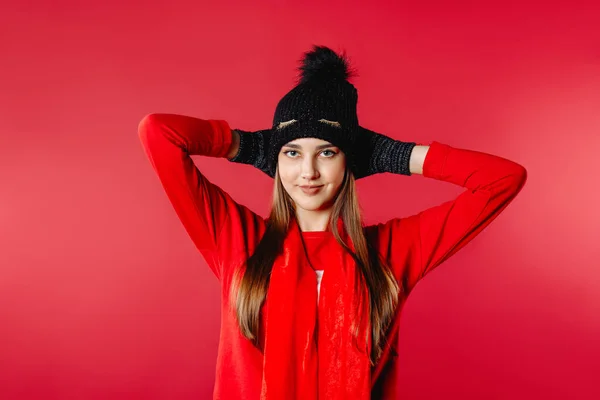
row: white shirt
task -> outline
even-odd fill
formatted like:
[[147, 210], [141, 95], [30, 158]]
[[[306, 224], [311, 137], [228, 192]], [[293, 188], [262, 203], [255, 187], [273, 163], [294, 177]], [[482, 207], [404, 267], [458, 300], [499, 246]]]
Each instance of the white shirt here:
[[318, 296], [318, 300], [319, 298], [320, 290], [320, 286], [324, 270], [315, 270], [317, 277], [317, 282]]

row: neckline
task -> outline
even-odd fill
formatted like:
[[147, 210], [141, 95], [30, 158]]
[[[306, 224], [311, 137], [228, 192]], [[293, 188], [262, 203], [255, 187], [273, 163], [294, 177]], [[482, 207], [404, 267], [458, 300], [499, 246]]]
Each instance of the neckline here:
[[302, 231], [302, 236], [308, 238], [320, 238], [332, 235], [332, 232], [328, 231]]

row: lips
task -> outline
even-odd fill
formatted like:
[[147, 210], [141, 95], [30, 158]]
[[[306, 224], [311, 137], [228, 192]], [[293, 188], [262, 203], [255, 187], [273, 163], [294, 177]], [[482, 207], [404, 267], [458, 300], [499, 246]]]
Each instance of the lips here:
[[315, 194], [320, 191], [321, 187], [322, 189], [322, 184], [321, 186], [300, 186], [300, 189], [306, 194]]

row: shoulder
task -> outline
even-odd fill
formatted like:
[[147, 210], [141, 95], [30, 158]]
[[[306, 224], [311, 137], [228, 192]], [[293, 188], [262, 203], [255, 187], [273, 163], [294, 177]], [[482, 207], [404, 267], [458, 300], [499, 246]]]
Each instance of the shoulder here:
[[371, 246], [391, 269], [397, 280], [403, 282], [403, 287], [408, 291], [414, 284], [417, 267], [420, 263], [418, 215], [401, 218], [394, 218], [387, 221], [367, 226], [364, 229], [366, 238]]
[[414, 239], [418, 231], [419, 216], [416, 214], [408, 217], [398, 218], [393, 218], [387, 221], [373, 224], [364, 227], [363, 229], [367, 240], [371, 240], [373, 244], [381, 244], [382, 240], [384, 242], [392, 240], [404, 239], [405, 240]]

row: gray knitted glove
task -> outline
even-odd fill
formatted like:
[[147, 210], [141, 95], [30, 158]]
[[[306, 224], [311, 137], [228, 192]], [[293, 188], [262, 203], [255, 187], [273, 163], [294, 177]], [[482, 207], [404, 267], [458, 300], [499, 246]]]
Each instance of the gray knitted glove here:
[[356, 147], [357, 151], [357, 171], [355, 175], [355, 179], [360, 179], [374, 174], [387, 172], [411, 176], [409, 164], [411, 154], [416, 142], [402, 142], [360, 126], [360, 132], [358, 136]]
[[249, 164], [259, 169], [272, 178], [275, 178], [270, 173], [268, 169], [266, 154], [270, 140], [271, 133], [271, 129], [260, 130], [255, 132], [245, 131], [238, 129], [233, 129], [240, 135], [240, 142], [237, 154], [229, 161], [237, 163]]

